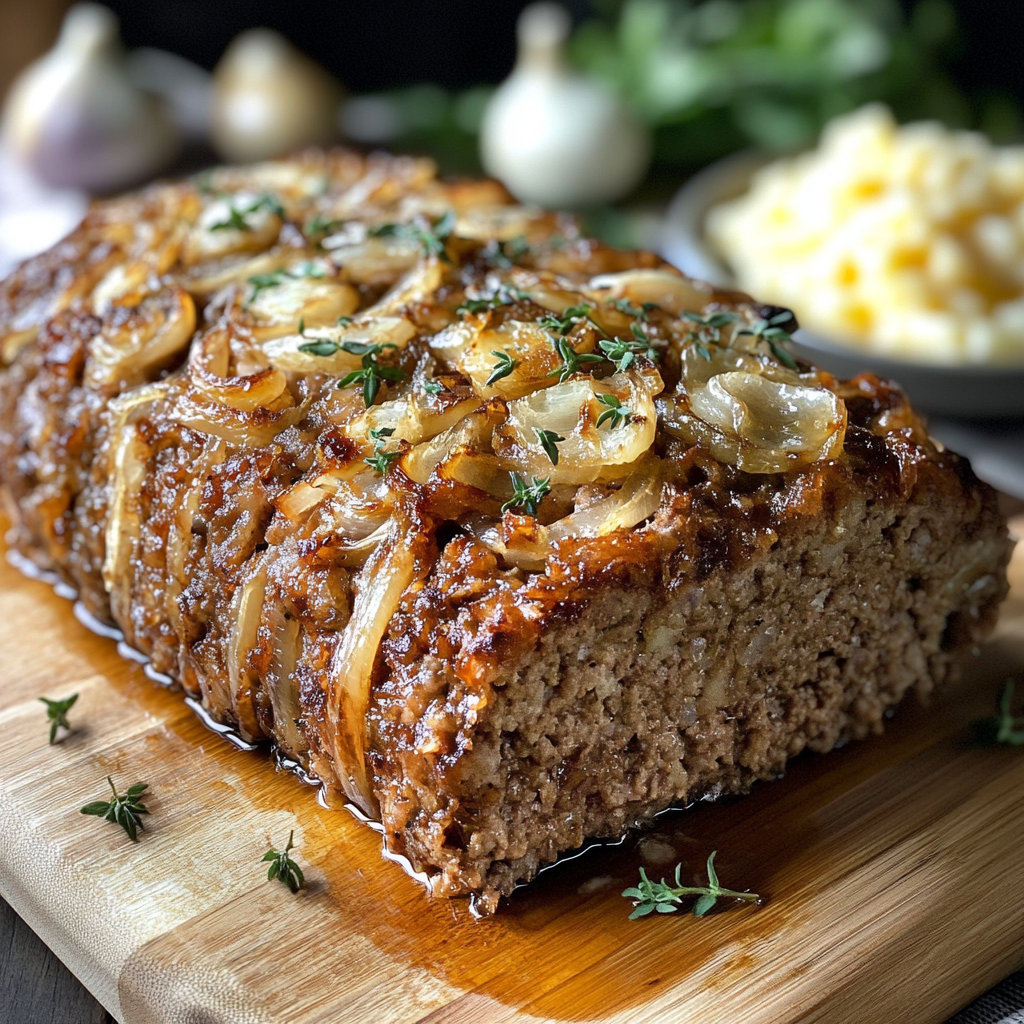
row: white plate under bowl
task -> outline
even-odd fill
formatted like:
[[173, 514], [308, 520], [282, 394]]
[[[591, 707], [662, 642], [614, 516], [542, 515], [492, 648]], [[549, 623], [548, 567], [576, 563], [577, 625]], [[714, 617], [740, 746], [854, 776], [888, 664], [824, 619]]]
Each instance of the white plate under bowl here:
[[[900, 383], [917, 407], [933, 414], [969, 418], [1024, 418], [1024, 366], [945, 366], [889, 358], [801, 329], [794, 335], [794, 352], [841, 377], [851, 377], [866, 369]], [[746, 192], [754, 172], [768, 161], [763, 154], [741, 153], [710, 165], [689, 180], [673, 199], [666, 217], [662, 248], [665, 257], [686, 273], [724, 286], [735, 287], [733, 276], [708, 245], [703, 231], [706, 214], [713, 205]]]

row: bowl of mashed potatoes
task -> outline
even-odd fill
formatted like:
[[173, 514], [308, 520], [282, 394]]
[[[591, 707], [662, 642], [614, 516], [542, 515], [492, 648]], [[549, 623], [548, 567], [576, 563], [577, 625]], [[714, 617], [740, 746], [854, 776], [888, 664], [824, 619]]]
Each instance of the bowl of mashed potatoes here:
[[705, 169], [683, 188], [669, 211], [664, 249], [668, 257], [689, 273], [732, 285], [795, 311], [802, 327], [794, 339], [798, 350], [840, 375], [852, 375], [866, 368], [901, 382], [921, 408], [949, 415], [999, 417], [1024, 416], [1024, 146], [998, 147], [978, 133], [953, 130], [932, 121], [899, 126], [885, 106], [873, 105], [832, 121], [814, 150], [771, 161], [757, 154], [742, 154]]

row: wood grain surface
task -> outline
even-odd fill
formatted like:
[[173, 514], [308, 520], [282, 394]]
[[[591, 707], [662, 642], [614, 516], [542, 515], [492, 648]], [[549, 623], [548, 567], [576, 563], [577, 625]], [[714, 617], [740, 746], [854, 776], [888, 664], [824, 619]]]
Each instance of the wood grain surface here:
[[[154, 684], [109, 641], [86, 630], [47, 585], [0, 566], [0, 892], [113, 1014], [128, 1024], [155, 1022], [458, 1022], [549, 1021], [936, 1024], [1024, 962], [1024, 750], [970, 747], [969, 719], [990, 714], [1004, 678], [1024, 679], [1024, 545], [1011, 566], [1014, 587], [994, 640], [965, 666], [963, 683], [923, 709], [910, 700], [895, 715], [886, 734], [826, 755], [801, 755], [781, 781], [758, 785], [750, 796], [668, 814], [646, 834], [561, 864], [509, 900], [495, 919], [475, 922], [464, 903], [432, 902], [398, 866], [381, 858], [379, 836], [347, 814], [319, 807], [314, 790], [277, 769], [266, 752], [244, 753], [206, 729], [177, 693]], [[712, 849], [723, 885], [762, 893], [761, 907], [735, 905], [701, 920], [679, 913], [629, 922], [629, 903], [619, 895], [643, 863], [656, 878], [682, 860], [685, 878], [696, 882]], [[120, 786], [149, 782], [147, 830], [134, 845], [114, 825], [77, 813], [83, 804], [103, 797], [108, 773]], [[265, 878], [264, 850], [283, 844], [292, 828], [310, 887], [295, 896]], [[51, 748], [40, 696], [59, 697], [79, 692], [71, 733]]]

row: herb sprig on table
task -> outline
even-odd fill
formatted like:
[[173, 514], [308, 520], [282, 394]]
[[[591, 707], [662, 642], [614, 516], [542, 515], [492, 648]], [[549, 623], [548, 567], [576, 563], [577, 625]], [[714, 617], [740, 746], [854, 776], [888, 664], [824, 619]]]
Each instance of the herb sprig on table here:
[[130, 786], [124, 796], [119, 795], [109, 775], [107, 779], [114, 797], [108, 801], [97, 801], [82, 807], [80, 813], [88, 815], [94, 815], [119, 825], [133, 842], [138, 842], [137, 831], [144, 828], [140, 816], [150, 812], [140, 800], [142, 793], [148, 788], [148, 784], [138, 783]]
[[1013, 679], [1007, 679], [999, 697], [996, 717], [974, 720], [971, 724], [975, 732], [974, 746], [991, 746], [1002, 744], [1013, 746], [1024, 746], [1024, 715], [1013, 715], [1013, 703], [1015, 684]]
[[50, 745], [55, 745], [58, 728], [71, 729], [67, 717], [67, 713], [77, 700], [79, 695], [75, 693], [62, 700], [52, 700], [41, 696], [39, 700], [46, 705], [47, 718], [50, 723], [49, 740]]
[[713, 851], [708, 858], [706, 867], [708, 878], [708, 886], [684, 886], [681, 882], [681, 864], [677, 865], [675, 873], [675, 886], [670, 885], [663, 878], [659, 883], [648, 879], [644, 869], [640, 869], [641, 882], [636, 886], [624, 890], [622, 895], [632, 900], [635, 906], [628, 919], [634, 920], [647, 915], [654, 911], [661, 913], [675, 912], [686, 897], [697, 896], [692, 908], [693, 916], [703, 917], [715, 904], [719, 898], [725, 897], [754, 902], [760, 899], [758, 894], [733, 890], [721, 887], [714, 866], [714, 861], [717, 851]]
[[295, 830], [291, 830], [286, 847], [282, 851], [272, 848], [265, 853], [261, 859], [262, 862], [270, 862], [267, 875], [268, 880], [277, 879], [287, 886], [293, 894], [305, 886], [305, 879], [301, 869], [289, 855], [290, 850], [294, 848], [293, 839]]

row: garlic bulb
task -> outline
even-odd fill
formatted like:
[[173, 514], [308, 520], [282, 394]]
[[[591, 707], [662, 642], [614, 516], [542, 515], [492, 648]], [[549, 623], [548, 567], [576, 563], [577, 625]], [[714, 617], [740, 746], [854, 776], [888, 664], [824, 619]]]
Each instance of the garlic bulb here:
[[281, 155], [301, 146], [330, 142], [335, 137], [341, 90], [339, 84], [323, 69], [298, 51], [282, 36], [268, 29], [252, 29], [240, 34], [230, 45], [216, 68], [211, 133], [213, 145], [223, 157], [235, 161], [253, 161]]
[[651, 148], [649, 133], [623, 103], [600, 82], [567, 69], [562, 52], [571, 27], [566, 9], [554, 3], [535, 3], [524, 11], [518, 22], [519, 55], [513, 74], [499, 87], [486, 110], [481, 129], [481, 157], [487, 172], [499, 178], [519, 200], [550, 207], [575, 207], [611, 201], [621, 197], [640, 181], [648, 165]]
[[11, 89], [4, 109], [2, 131], [4, 145], [41, 180], [53, 186], [86, 188], [91, 191], [108, 191], [132, 185], [161, 170], [177, 151], [178, 135], [157, 100], [135, 87], [125, 71], [116, 18], [107, 8], [91, 3], [79, 3], [68, 11], [56, 47], [20, 74]]

